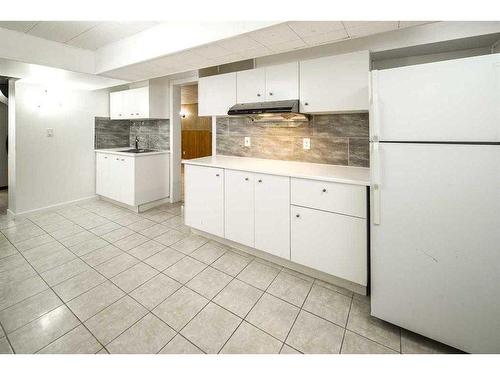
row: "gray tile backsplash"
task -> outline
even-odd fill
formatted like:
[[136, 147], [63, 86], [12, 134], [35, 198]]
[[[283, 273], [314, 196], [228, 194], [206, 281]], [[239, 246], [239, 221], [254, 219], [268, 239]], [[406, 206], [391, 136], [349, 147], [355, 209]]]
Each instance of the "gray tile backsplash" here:
[[[336, 114], [314, 115], [307, 121], [294, 123], [282, 122], [253, 122], [249, 117], [217, 117], [217, 154], [226, 155], [297, 161], [330, 164], [369, 167], [369, 130], [368, 113], [352, 113], [350, 114]], [[303, 138], [311, 138], [311, 150], [303, 150], [302, 146]], [[244, 147], [244, 136], [251, 136], [251, 147]]]
[[137, 136], [139, 140], [139, 147], [158, 150], [169, 150], [169, 119], [155, 120], [142, 120], [138, 121], [132, 120], [112, 120], [102, 117], [95, 117], [95, 149], [126, 147], [135, 147], [135, 137]]

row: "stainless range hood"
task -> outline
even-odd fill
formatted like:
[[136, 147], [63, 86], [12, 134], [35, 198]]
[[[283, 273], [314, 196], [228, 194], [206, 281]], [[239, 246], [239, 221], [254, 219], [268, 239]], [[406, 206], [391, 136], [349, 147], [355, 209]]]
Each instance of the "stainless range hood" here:
[[231, 107], [228, 112], [228, 115], [237, 116], [242, 116], [246, 115], [250, 117], [255, 121], [307, 121], [309, 117], [299, 112], [299, 100], [285, 100], [283, 101], [262, 102], [252, 103], [243, 103], [237, 104]]

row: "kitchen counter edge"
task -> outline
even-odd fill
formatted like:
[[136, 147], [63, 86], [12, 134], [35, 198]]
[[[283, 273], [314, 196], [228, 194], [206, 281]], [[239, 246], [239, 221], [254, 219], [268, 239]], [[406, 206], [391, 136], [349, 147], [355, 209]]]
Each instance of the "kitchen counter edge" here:
[[266, 174], [286, 176], [295, 178], [299, 178], [366, 186], [370, 186], [370, 169], [363, 167], [355, 167], [313, 163], [254, 158], [225, 156], [211, 156], [207, 157], [186, 160], [182, 161], [183, 164], [245, 171]]
[[126, 148], [106, 149], [95, 149], [94, 151], [97, 153], [103, 153], [116, 155], [132, 157], [141, 157], [154, 155], [163, 154], [169, 154], [170, 152], [169, 150], [161, 151], [157, 151], [141, 153], [132, 153], [122, 152], [125, 150], [131, 149], [131, 147]]

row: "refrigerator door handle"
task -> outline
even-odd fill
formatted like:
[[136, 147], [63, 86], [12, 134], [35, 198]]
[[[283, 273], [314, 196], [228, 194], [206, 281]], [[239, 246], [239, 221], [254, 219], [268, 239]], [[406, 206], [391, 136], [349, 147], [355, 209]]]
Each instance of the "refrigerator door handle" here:
[[375, 225], [380, 225], [380, 159], [379, 142], [372, 142], [371, 145], [372, 150], [371, 153], [371, 161], [372, 165], [371, 172], [372, 173], [371, 180], [372, 202], [372, 223]]

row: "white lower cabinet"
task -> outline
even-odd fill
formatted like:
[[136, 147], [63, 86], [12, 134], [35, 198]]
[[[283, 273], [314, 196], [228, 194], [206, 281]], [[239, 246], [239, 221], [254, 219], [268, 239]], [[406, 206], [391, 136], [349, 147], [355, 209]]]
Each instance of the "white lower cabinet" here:
[[362, 285], [367, 285], [367, 224], [366, 219], [360, 218], [292, 205], [291, 212], [291, 260], [295, 262], [318, 270], [353, 282]]
[[225, 170], [225, 238], [243, 244], [247, 246], [254, 247], [254, 174], [250, 172], [237, 171], [231, 170]]
[[165, 153], [161, 154], [155, 154], [136, 157], [128, 155], [121, 155], [116, 153], [96, 152], [96, 194], [132, 206], [137, 206], [165, 198], [169, 197], [169, 155]]
[[363, 286], [367, 286], [367, 242], [366, 187], [304, 179], [300, 180], [289, 177], [236, 170], [192, 165], [186, 164], [185, 169], [185, 215], [186, 225], [235, 242], [346, 280]]
[[290, 259], [290, 178], [285, 176], [275, 176], [273, 175], [255, 174], [255, 248], [283, 258]]
[[185, 223], [189, 226], [216, 235], [220, 237], [224, 237], [224, 170], [217, 168], [185, 165]]

